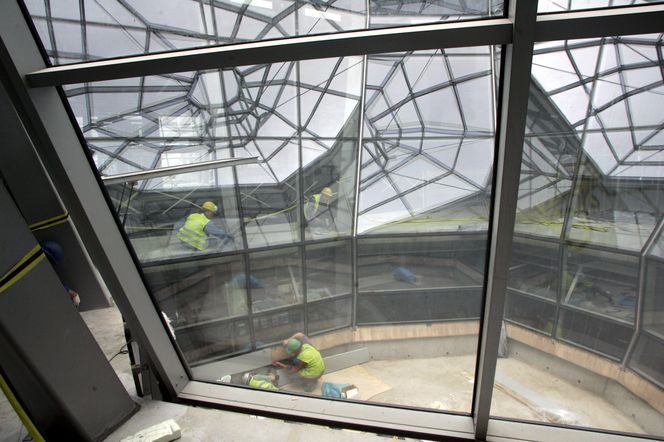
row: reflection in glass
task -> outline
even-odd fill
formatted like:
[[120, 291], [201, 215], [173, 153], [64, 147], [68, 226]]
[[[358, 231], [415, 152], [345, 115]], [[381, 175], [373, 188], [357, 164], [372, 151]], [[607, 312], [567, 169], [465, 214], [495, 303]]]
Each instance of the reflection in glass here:
[[[484, 237], [467, 235], [452, 237], [406, 238], [380, 238], [358, 240], [358, 284], [359, 292], [358, 323], [381, 323], [478, 318], [480, 309], [486, 244]], [[408, 304], [410, 308], [404, 309], [404, 303]]]
[[660, 386], [664, 386], [664, 373], [662, 369], [664, 363], [664, 264], [659, 255], [661, 248], [662, 237], [660, 233], [660, 238], [656, 241], [646, 259], [645, 290], [643, 302], [643, 319], [642, 328], [638, 336], [634, 352], [629, 362], [629, 366], [643, 376]]
[[240, 256], [212, 257], [195, 260], [175, 261], [145, 265], [143, 269], [147, 283], [151, 288], [154, 299], [165, 318], [174, 331], [175, 337], [185, 355], [191, 363], [213, 356], [233, 353], [249, 345], [249, 329], [246, 320], [228, 320], [248, 314], [246, 286], [237, 283], [244, 274], [244, 258]]
[[636, 347], [629, 366], [634, 369], [640, 374], [650, 380], [659, 385], [664, 385], [664, 376], [662, 372], [662, 366], [664, 366], [664, 343], [661, 337], [657, 338], [649, 334], [643, 333], [639, 335]]
[[332, 33], [377, 27], [400, 26], [463, 20], [503, 15], [503, 0], [488, 0], [453, 2], [446, 0], [411, 0], [395, 2], [355, 0], [320, 2], [305, 0], [295, 2], [284, 0], [223, 0], [202, 4], [195, 0], [124, 1], [118, 0], [80, 0], [76, 2], [51, 2], [44, 0], [24, 0], [25, 4], [52, 63], [57, 65], [102, 58], [152, 53], [165, 51], [298, 36]]
[[643, 311], [643, 328], [649, 332], [664, 340], [664, 263], [659, 260], [650, 258], [646, 270], [646, 278]]
[[343, 242], [325, 243], [307, 246], [306, 247], [307, 300], [310, 301], [352, 294], [352, 282], [351, 251], [349, 242]]
[[295, 333], [304, 329], [304, 315], [302, 309], [293, 309], [285, 310], [273, 313], [268, 313], [254, 316], [253, 320], [253, 324], [255, 332], [256, 347], [259, 348], [275, 344], [291, 336]]
[[[127, 183], [108, 185], [107, 190], [127, 235], [140, 261], [146, 263], [161, 261], [168, 258], [228, 252], [242, 248], [242, 236], [239, 230], [239, 219], [233, 188], [215, 189], [202, 189], [193, 197], [191, 191], [178, 188], [155, 190], [159, 183], [168, 180], [172, 177], [166, 177]], [[214, 207], [214, 212], [205, 208]], [[225, 173], [230, 173], [227, 168]]]
[[562, 309], [558, 327], [556, 331], [558, 337], [567, 341], [574, 343], [591, 350], [595, 350], [614, 359], [620, 360], [624, 356], [631, 337], [633, 333], [633, 328], [617, 323], [613, 323], [575, 311]]
[[538, 13], [547, 13], [594, 9], [613, 7], [628, 6], [644, 5], [663, 2], [660, 0], [539, 0], [538, 7]]
[[339, 299], [324, 300], [310, 305], [308, 311], [308, 320], [310, 333], [323, 332], [349, 326], [351, 321], [352, 298], [348, 297], [344, 297]]
[[604, 183], [602, 175], [587, 162], [581, 166], [575, 189], [569, 237], [576, 240], [615, 247], [624, 250], [641, 250], [655, 226], [657, 219], [661, 218], [664, 205], [664, 193], [660, 183], [650, 186], [644, 186], [638, 183], [622, 182], [618, 180], [609, 184]]
[[557, 298], [558, 288], [557, 267], [558, 269], [559, 252], [558, 245], [555, 243], [515, 237], [512, 252], [512, 263], [509, 276], [509, 289], [530, 294], [554, 300]]
[[631, 256], [614, 253], [610, 254], [595, 251], [585, 248], [568, 246], [567, 251], [567, 264], [563, 273], [563, 303], [572, 306], [585, 310], [619, 319], [630, 323], [634, 323], [636, 301], [638, 290], [637, 286], [638, 272], [638, 258]]
[[[491, 413], [497, 416], [639, 434], [661, 436], [662, 371], [661, 298], [658, 288], [659, 251], [657, 237], [664, 214], [661, 157], [662, 121], [664, 106], [661, 95], [663, 84], [660, 35], [638, 35], [535, 44], [527, 123], [506, 306], [506, 357], [498, 360]], [[633, 2], [567, 2], [555, 3], [563, 9], [637, 4]]]
[[301, 271], [301, 257], [298, 249], [288, 248], [262, 252], [250, 253], [250, 275], [244, 278], [251, 291], [252, 312], [264, 311], [295, 304], [303, 303], [303, 293]]
[[492, 83], [494, 79], [494, 50], [490, 47], [424, 51], [370, 56], [368, 61], [366, 105], [359, 203], [358, 233], [402, 233], [456, 231], [485, 231], [487, 227], [491, 171], [493, 154], [494, 114]]

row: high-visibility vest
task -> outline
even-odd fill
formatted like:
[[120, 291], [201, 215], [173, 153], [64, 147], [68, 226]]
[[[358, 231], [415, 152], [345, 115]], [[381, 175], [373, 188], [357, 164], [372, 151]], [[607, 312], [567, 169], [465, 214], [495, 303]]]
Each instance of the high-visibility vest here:
[[325, 372], [325, 365], [322, 356], [316, 348], [309, 344], [304, 343], [300, 352], [297, 356], [297, 359], [305, 363], [307, 365], [299, 370], [298, 374], [304, 378], [315, 379], [319, 378]]
[[176, 235], [180, 240], [198, 250], [205, 250], [208, 246], [208, 237], [204, 230], [205, 227], [210, 221], [203, 213], [195, 213], [188, 216], [183, 226], [178, 231]]
[[275, 386], [271, 383], [267, 381], [257, 379], [253, 377], [250, 380], [248, 385], [253, 387], [266, 389], [273, 390], [279, 390], [279, 388]]
[[[304, 213], [307, 220], [309, 220], [315, 216], [318, 210], [320, 203], [321, 194], [313, 194], [305, 203]], [[311, 203], [310, 201], [312, 197], [314, 201], [314, 203], [313, 210], [310, 216], [307, 216], [307, 212], [308, 208]]]

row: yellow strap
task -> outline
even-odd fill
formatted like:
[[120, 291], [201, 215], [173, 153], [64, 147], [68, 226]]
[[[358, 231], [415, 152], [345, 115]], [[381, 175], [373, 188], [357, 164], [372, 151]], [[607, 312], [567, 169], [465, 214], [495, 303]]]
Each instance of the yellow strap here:
[[64, 213], [48, 219], [34, 223], [28, 226], [31, 231], [36, 231], [46, 229], [66, 222], [69, 218], [69, 214], [66, 210]]
[[33, 423], [17, 399], [0, 373], [0, 389], [2, 390], [24, 425], [32, 437], [34, 441], [45, 442], [45, 440]]
[[39, 245], [37, 245], [32, 249], [23, 257], [7, 272], [0, 278], [0, 294], [7, 290], [29, 272], [45, 258], [45, 254]]

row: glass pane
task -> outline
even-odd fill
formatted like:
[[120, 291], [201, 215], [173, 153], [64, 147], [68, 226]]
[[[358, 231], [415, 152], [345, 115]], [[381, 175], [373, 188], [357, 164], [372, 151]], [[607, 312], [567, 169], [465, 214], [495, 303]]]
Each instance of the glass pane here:
[[556, 315], [555, 304], [551, 302], [545, 302], [544, 300], [510, 291], [507, 296], [505, 311], [505, 318], [518, 324], [544, 333], [550, 335], [553, 331], [553, 321]]
[[326, 300], [312, 304], [308, 308], [308, 313], [309, 333], [313, 334], [327, 331], [349, 326], [351, 322], [352, 299], [348, 296], [340, 299], [336, 299]]
[[559, 256], [559, 247], [557, 242], [545, 242], [516, 236], [513, 243], [512, 256], [508, 286], [512, 290], [553, 300], [557, 300], [559, 286], [558, 282]]
[[486, 47], [422, 51], [368, 56], [368, 67], [359, 204], [358, 234], [396, 233], [422, 233], [458, 231], [486, 231], [490, 197], [489, 189], [494, 151], [494, 106], [493, 83], [497, 70], [496, 49]]
[[244, 275], [244, 260], [241, 256], [213, 257], [202, 260], [157, 264], [144, 267], [144, 274], [153, 291], [153, 295], [177, 332], [178, 327], [196, 323], [247, 314], [247, 294], [245, 285], [239, 282]]
[[619, 319], [630, 323], [634, 322], [636, 301], [638, 290], [638, 257], [623, 255], [616, 253], [598, 252], [586, 248], [569, 246], [567, 250], [567, 262], [563, 276], [563, 303], [575, 307]]
[[299, 249], [291, 248], [271, 251], [251, 253], [249, 256], [251, 273], [247, 279], [250, 287], [252, 311], [258, 312], [295, 304], [303, 303], [303, 293], [301, 273], [301, 267], [302, 263]]
[[503, 0], [494, 1], [488, 0], [453, 2], [442, 0], [406, 0], [395, 2], [373, 0], [369, 2], [370, 8], [370, 14], [369, 21], [372, 28], [380, 27], [414, 25], [418, 24], [460, 20], [494, 16], [501, 16], [503, 12]]
[[631, 360], [630, 361], [630, 366], [661, 387], [664, 387], [664, 372], [661, 370], [664, 365], [664, 342], [661, 338], [656, 338], [645, 333], [639, 335], [638, 341]]
[[580, 10], [604, 8], [637, 5], [644, 5], [658, 3], [662, 3], [662, 0], [539, 0], [538, 7], [538, 13], [543, 13], [562, 12]]
[[[280, 342], [297, 332], [304, 329], [304, 316], [301, 308], [294, 308], [273, 313], [258, 315], [253, 318], [256, 344], [257, 348], [265, 347]], [[264, 362], [269, 365], [269, 358]], [[259, 368], [254, 365], [254, 368]]]
[[607, 356], [620, 360], [624, 355], [633, 333], [633, 329], [626, 326], [611, 323], [596, 317], [592, 317], [581, 312], [571, 311], [563, 309], [559, 321], [559, 325], [556, 331], [558, 337], [565, 340], [578, 344], [586, 348], [598, 351]]
[[358, 242], [358, 285], [360, 292], [395, 291], [408, 291], [424, 289], [439, 289], [463, 287], [481, 287], [483, 283], [484, 263], [486, 247], [484, 235], [457, 235], [453, 236], [425, 237], [413, 237], [409, 238], [397, 237], [374, 239], [363, 239]]
[[484, 235], [456, 236], [365, 239], [358, 241], [358, 302], [357, 321], [361, 324], [392, 323], [472, 319], [480, 318], [486, 239]]
[[198, 366], [218, 359], [222, 355], [227, 355], [248, 351], [251, 347], [251, 340], [249, 322], [245, 319], [239, 318], [234, 320], [222, 321], [215, 321], [208, 323], [202, 323], [183, 328], [175, 332], [176, 341], [185, 358], [191, 366]]
[[144, 54], [175, 50], [307, 35], [324, 34], [370, 28], [413, 25], [473, 19], [503, 15], [503, 0], [445, 1], [410, 0], [397, 2], [354, 0], [320, 2], [309, 0], [295, 2], [286, 0], [224, 0], [202, 3], [197, 0], [133, 0], [129, 1], [111, 0], [81, 0], [81, 6], [57, 2], [26, 1], [27, 8], [53, 64], [63, 64], [102, 58]]
[[[500, 417], [661, 437], [662, 365], [656, 353], [663, 347], [656, 331], [662, 323], [658, 270], [659, 264], [657, 240], [646, 257], [645, 248], [664, 217], [662, 169], [658, 158], [662, 153], [662, 67], [660, 35], [639, 35], [541, 43], [535, 44], [517, 210], [505, 312], [505, 327], [498, 359], [491, 413]], [[562, 10], [633, 4], [638, 2], [607, 2], [555, 1]]]
[[344, 242], [326, 243], [313, 245], [305, 247], [306, 259], [307, 291], [307, 302], [316, 300], [351, 294], [352, 288], [352, 261], [350, 243], [344, 240]]
[[643, 310], [643, 328], [649, 332], [664, 340], [664, 263], [658, 260], [648, 260], [646, 271], [645, 290]]

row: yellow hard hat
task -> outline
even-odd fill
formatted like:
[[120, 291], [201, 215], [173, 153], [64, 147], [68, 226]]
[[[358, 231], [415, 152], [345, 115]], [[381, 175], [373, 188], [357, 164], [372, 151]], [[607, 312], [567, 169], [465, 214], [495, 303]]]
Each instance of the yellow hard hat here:
[[322, 194], [329, 197], [333, 196], [334, 194], [331, 188], [327, 187], [326, 187], [322, 189], [321, 194]]
[[207, 201], [202, 204], [202, 208], [206, 210], [210, 211], [214, 213], [217, 213], [218, 209], [217, 205], [210, 201]]

